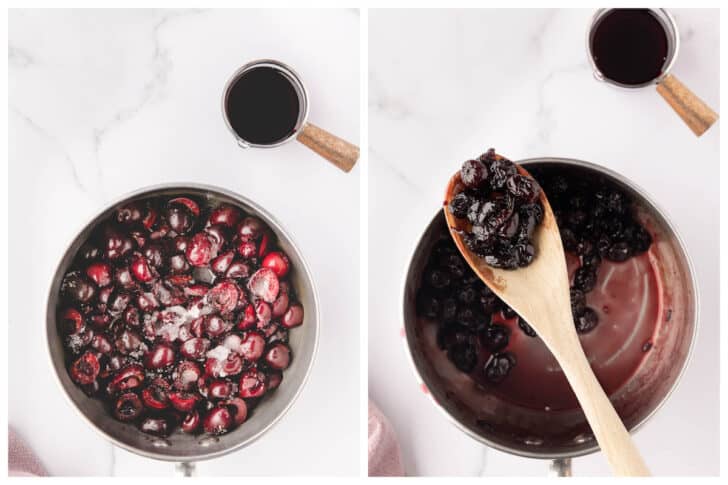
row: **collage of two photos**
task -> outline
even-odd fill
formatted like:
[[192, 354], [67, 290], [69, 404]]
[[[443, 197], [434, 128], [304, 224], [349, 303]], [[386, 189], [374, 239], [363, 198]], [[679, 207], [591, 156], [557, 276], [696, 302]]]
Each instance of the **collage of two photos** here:
[[604, 8], [565, 9], [445, 8], [155, 9], [10, 9], [8, 13], [9, 234], [8, 389], [8, 470], [10, 476], [268, 476], [293, 477], [468, 476], [718, 476], [720, 472], [719, 153], [720, 9]]

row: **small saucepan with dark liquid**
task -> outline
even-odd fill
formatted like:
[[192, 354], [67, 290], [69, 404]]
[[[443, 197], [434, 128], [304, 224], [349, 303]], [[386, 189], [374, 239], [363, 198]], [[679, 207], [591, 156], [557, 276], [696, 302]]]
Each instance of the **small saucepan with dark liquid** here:
[[657, 85], [657, 90], [661, 95], [697, 136], [701, 135], [719, 118], [716, 113], [677, 79], [670, 71], [676, 59], [680, 46], [679, 32], [674, 18], [664, 9], [600, 9], [594, 14], [587, 33], [587, 49], [596, 79], [619, 87], [632, 89]]
[[[579, 337], [592, 368], [627, 429], [633, 432], [653, 415], [672, 393], [688, 363], [696, 332], [698, 319], [697, 285], [689, 258], [677, 233], [665, 215], [641, 189], [620, 175], [594, 164], [564, 158], [541, 158], [516, 161], [538, 179], [568, 175], [571, 179], [597, 180], [624, 193], [632, 203], [633, 216], [650, 233], [652, 241], [647, 252], [623, 262], [602, 261], [598, 269], [596, 287], [586, 295], [586, 304], [599, 314], [599, 325]], [[514, 359], [506, 377], [498, 382], [482, 380], [478, 365], [471, 373], [463, 372], [441, 347], [438, 330], [440, 316], [430, 319], [418, 309], [418, 297], [433, 256], [441, 262], [443, 251], [437, 249], [443, 237], [450, 238], [442, 207], [433, 207], [434, 217], [418, 240], [406, 274], [403, 298], [403, 313], [405, 345], [419, 380], [437, 407], [463, 432], [487, 446], [520, 456], [553, 460], [552, 470], [563, 475], [569, 475], [571, 458], [595, 452], [599, 447], [561, 369], [539, 337], [529, 335], [512, 315], [493, 314], [499, 327], [507, 329], [508, 337], [504, 355], [511, 355]]]
[[223, 92], [222, 106], [224, 121], [242, 148], [274, 148], [295, 139], [307, 146], [345, 172], [349, 172], [359, 159], [359, 148], [352, 144], [331, 134], [307, 121], [309, 109], [309, 103], [307, 91], [299, 76], [293, 69], [279, 61], [262, 59], [250, 62], [238, 69], [228, 81]]

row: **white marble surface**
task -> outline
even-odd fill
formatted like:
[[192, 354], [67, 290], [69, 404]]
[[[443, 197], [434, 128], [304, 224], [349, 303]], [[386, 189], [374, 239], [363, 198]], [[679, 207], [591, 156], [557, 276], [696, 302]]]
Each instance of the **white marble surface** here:
[[318, 357], [308, 385], [291, 411], [269, 434], [246, 449], [197, 466], [200, 475], [349, 475], [359, 473], [359, 430], [358, 221], [359, 169], [346, 176], [297, 143], [267, 151], [240, 151], [226, 129], [220, 113], [220, 94], [227, 77], [240, 65], [253, 58], [272, 57], [294, 65], [308, 86], [311, 102], [310, 120], [356, 143], [359, 136], [359, 14], [356, 10], [186, 11], [132, 10], [38, 11], [13, 10], [9, 14], [10, 263], [9, 372], [9, 422], [35, 447], [52, 475], [171, 475], [173, 465], [141, 458], [115, 448], [90, 429], [62, 397], [45, 355], [44, 332], [46, 290], [58, 259], [78, 229], [108, 201], [139, 187], [166, 182], [193, 181], [221, 186], [252, 198], [273, 213], [296, 239], [315, 276], [321, 301], [322, 325]]
[[[585, 54], [585, 31], [591, 11], [476, 10], [458, 11], [429, 10], [411, 11], [369, 11], [369, 140], [370, 166], [369, 195], [369, 318], [369, 392], [391, 420], [400, 437], [408, 475], [545, 475], [548, 464], [486, 449], [451, 426], [418, 388], [399, 336], [401, 280], [418, 236], [440, 206], [444, 183], [461, 162], [493, 145], [514, 160], [548, 155], [584, 159], [610, 167], [644, 187], [669, 214], [685, 240], [696, 268], [702, 305], [699, 335], [691, 364], [674, 396], [635, 437], [653, 472], [659, 475], [716, 475], [719, 471], [719, 342], [718, 277], [719, 123], [698, 140], [652, 89], [626, 93], [598, 83], [592, 78]], [[719, 79], [719, 16], [716, 10], [676, 10], [683, 44], [673, 72], [718, 111]], [[600, 453], [574, 460], [575, 475], [602, 475], [610, 473]]]

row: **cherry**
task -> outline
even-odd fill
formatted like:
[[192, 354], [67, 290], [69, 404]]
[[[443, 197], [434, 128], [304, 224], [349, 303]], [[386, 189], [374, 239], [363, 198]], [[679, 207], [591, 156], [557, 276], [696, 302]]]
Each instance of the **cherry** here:
[[142, 402], [136, 394], [132, 392], [128, 392], [119, 396], [116, 400], [114, 406], [114, 415], [118, 420], [126, 422], [134, 420], [141, 415], [143, 408]]
[[264, 232], [261, 238], [259, 246], [258, 255], [259, 258], [263, 258], [268, 252], [269, 238], [268, 232]]
[[206, 233], [197, 233], [190, 241], [186, 250], [186, 258], [190, 265], [199, 267], [207, 265], [210, 261], [212, 257], [212, 241]]
[[172, 375], [173, 383], [173, 388], [181, 390], [189, 390], [194, 386], [201, 375], [201, 371], [197, 364], [188, 360], [179, 362]]
[[222, 335], [229, 330], [230, 324], [226, 321], [219, 315], [212, 315], [205, 317], [204, 324], [204, 331], [207, 336], [211, 338], [215, 338]]
[[267, 388], [266, 375], [257, 369], [253, 368], [245, 372], [242, 376], [239, 383], [239, 391], [240, 397], [247, 398], [256, 398], [261, 396], [266, 392]]
[[298, 303], [290, 306], [287, 312], [286, 312], [281, 320], [281, 323], [284, 327], [289, 328], [295, 327], [300, 325], [303, 323], [304, 311], [302, 306]]
[[208, 387], [208, 396], [215, 399], [225, 399], [231, 396], [232, 391], [232, 387], [231, 383], [225, 380], [220, 379], [216, 379], [211, 382]]
[[248, 289], [253, 295], [269, 303], [274, 302], [278, 295], [279, 291], [279, 282], [277, 277], [273, 271], [269, 268], [260, 268], [251, 276], [248, 282]]
[[266, 363], [272, 368], [278, 370], [284, 370], [290, 365], [290, 348], [286, 345], [282, 343], [276, 343], [267, 350], [265, 356]]
[[157, 436], [164, 437], [168, 435], [170, 431], [166, 420], [161, 418], [146, 417], [142, 422], [140, 426], [140, 430], [148, 434], [151, 434]]
[[233, 419], [230, 410], [224, 406], [215, 406], [207, 413], [203, 421], [203, 425], [205, 432], [213, 435], [217, 435], [225, 433], [229, 431], [233, 423]]
[[246, 420], [248, 411], [247, 405], [243, 399], [237, 397], [226, 401], [222, 404], [225, 404], [231, 412], [236, 426], [240, 425]]
[[144, 359], [144, 364], [147, 369], [153, 369], [151, 370], [161, 369], [169, 366], [173, 364], [175, 360], [175, 352], [173, 348], [167, 345], [162, 344], [158, 344], [145, 354]]
[[225, 375], [230, 376], [238, 375], [243, 369], [243, 358], [239, 355], [235, 353], [231, 353], [227, 358], [222, 364], [222, 369]]
[[252, 304], [248, 304], [245, 308], [241, 315], [237, 328], [241, 330], [246, 330], [254, 327], [257, 320], [257, 318], [254, 306]]
[[237, 232], [238, 236], [241, 241], [249, 241], [258, 239], [264, 230], [264, 225], [260, 220], [254, 217], [247, 217], [239, 224]]
[[283, 377], [282, 372], [271, 372], [268, 377], [268, 390], [271, 391], [277, 389], [282, 381]]
[[151, 282], [156, 276], [154, 271], [150, 268], [147, 259], [143, 256], [138, 254], [133, 257], [131, 262], [130, 269], [134, 277], [139, 281], [143, 283]]
[[202, 360], [204, 357], [210, 346], [210, 341], [205, 338], [194, 337], [196, 338], [191, 338], [183, 343], [180, 347], [180, 352], [184, 357], [195, 360]]
[[170, 404], [168, 392], [169, 392], [169, 386], [164, 379], [159, 378], [154, 380], [150, 385], [143, 390], [141, 395], [144, 405], [149, 408], [156, 410], [162, 410], [168, 408]]
[[232, 263], [226, 272], [225, 275], [227, 278], [232, 279], [247, 278], [250, 274], [250, 267], [244, 262], [237, 261]]
[[108, 286], [112, 282], [111, 267], [108, 263], [102, 262], [95, 262], [88, 266], [86, 270], [86, 274], [97, 286], [102, 287]]
[[173, 203], [170, 201], [165, 212], [165, 218], [170, 228], [178, 234], [184, 234], [190, 231], [194, 224], [194, 216], [191, 210], [186, 205], [179, 203]]
[[263, 354], [265, 346], [265, 339], [258, 332], [248, 332], [243, 339], [240, 346], [241, 355], [248, 361], [257, 361]]
[[241, 257], [245, 259], [249, 259], [255, 257], [257, 254], [257, 248], [255, 242], [247, 240], [243, 240], [238, 246], [237, 250]]
[[105, 250], [106, 258], [110, 260], [118, 260], [130, 253], [134, 249], [134, 244], [132, 239], [112, 229], [107, 231], [107, 237], [105, 243]]
[[230, 251], [220, 255], [211, 262], [211, 267], [214, 272], [220, 274], [224, 274], [229, 268], [232, 263], [235, 256], [235, 252]]
[[142, 209], [141, 205], [137, 202], [131, 202], [117, 209], [116, 214], [116, 218], [119, 223], [131, 223], [140, 221], [142, 218]]
[[74, 334], [78, 332], [82, 329], [84, 324], [82, 315], [76, 308], [67, 308], [59, 315], [59, 326], [63, 334], [66, 335]]
[[212, 211], [209, 217], [208, 224], [213, 225], [223, 225], [231, 228], [236, 226], [241, 217], [241, 213], [238, 208], [227, 204], [221, 204]]
[[137, 364], [130, 364], [117, 371], [115, 375], [112, 378], [107, 387], [108, 394], [115, 394], [140, 387], [145, 382], [145, 376], [143, 368]]
[[237, 308], [241, 292], [240, 288], [233, 281], [227, 280], [219, 283], [212, 288], [208, 294], [211, 304], [222, 314], [226, 314], [232, 312]]
[[168, 206], [180, 204], [184, 206], [196, 217], [198, 217], [200, 213], [199, 205], [195, 201], [190, 198], [186, 197], [179, 197], [172, 199], [168, 202]]
[[261, 266], [269, 268], [280, 278], [282, 278], [286, 276], [289, 270], [290, 263], [288, 257], [284, 253], [276, 251], [268, 253], [263, 260]]
[[180, 391], [170, 391], [169, 394], [169, 400], [173, 408], [179, 411], [184, 412], [189, 412], [193, 410], [199, 399], [196, 395], [188, 392]]
[[278, 296], [272, 305], [272, 316], [277, 318], [283, 316], [286, 312], [289, 306], [289, 297], [287, 292], [280, 291]]
[[272, 314], [271, 306], [263, 301], [258, 301], [255, 306], [256, 317], [259, 327], [266, 326], [270, 322]]
[[219, 225], [210, 226], [205, 229], [205, 233], [207, 234], [210, 239], [212, 246], [212, 251], [215, 255], [227, 244], [228, 238], [228, 231], [226, 227]]
[[78, 271], [73, 271], [66, 274], [61, 283], [61, 293], [67, 298], [80, 303], [88, 303], [94, 296], [96, 291], [93, 285]]
[[116, 268], [114, 275], [114, 279], [115, 283], [121, 287], [126, 289], [130, 289], [135, 288], [136, 284], [128, 267], [124, 266]]
[[82, 329], [75, 333], [68, 336], [65, 341], [66, 345], [73, 354], [77, 354], [81, 352], [86, 346], [90, 344], [93, 338], [94, 334], [93, 330], [88, 327], [82, 327]]
[[181, 428], [183, 432], [188, 433], [192, 433], [196, 432], [200, 425], [200, 419], [199, 414], [197, 410], [194, 410], [187, 414], [186, 414], [181, 424]]
[[91, 347], [97, 351], [102, 354], [108, 354], [112, 352], [113, 348], [109, 341], [104, 335], [100, 334], [95, 334], [91, 342]]
[[69, 370], [70, 376], [77, 384], [84, 385], [90, 384], [96, 380], [100, 370], [100, 365], [97, 357], [93, 352], [87, 351], [72, 364]]

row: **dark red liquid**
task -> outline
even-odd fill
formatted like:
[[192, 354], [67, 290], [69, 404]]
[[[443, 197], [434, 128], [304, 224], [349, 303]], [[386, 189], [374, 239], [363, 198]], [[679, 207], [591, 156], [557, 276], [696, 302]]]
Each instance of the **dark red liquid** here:
[[243, 74], [231, 87], [226, 98], [225, 109], [232, 128], [242, 139], [253, 144], [264, 145], [274, 144], [287, 138], [294, 133], [299, 116], [300, 108], [299, 96], [293, 84], [282, 72], [270, 67], [257, 67]]
[[590, 39], [592, 55], [599, 71], [607, 78], [619, 83], [629, 85], [637, 85], [649, 82], [661, 75], [668, 56], [668, 38], [662, 23], [652, 12], [646, 9], [614, 9], [600, 19]]
[[[592, 331], [587, 334], [580, 335], [580, 341], [599, 381], [607, 393], [611, 394], [628, 381], [641, 365], [662, 315], [661, 288], [653, 266], [652, 255], [648, 252], [622, 263], [603, 261], [598, 270], [598, 284], [587, 296], [587, 305], [595, 309], [599, 316], [600, 324]], [[498, 386], [489, 385], [481, 371], [477, 370], [471, 376], [507, 400], [526, 407], [555, 411], [579, 407], [576, 398], [558, 364], [543, 342], [537, 338], [531, 338], [518, 329], [516, 318], [499, 322], [511, 327], [510, 341], [507, 349], [519, 356], [517, 364]], [[578, 259], [567, 252], [567, 258], [571, 275], [578, 266]], [[480, 358], [484, 363], [490, 356], [484, 350]]]

